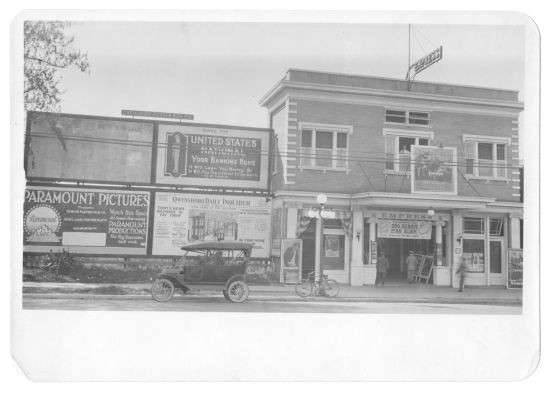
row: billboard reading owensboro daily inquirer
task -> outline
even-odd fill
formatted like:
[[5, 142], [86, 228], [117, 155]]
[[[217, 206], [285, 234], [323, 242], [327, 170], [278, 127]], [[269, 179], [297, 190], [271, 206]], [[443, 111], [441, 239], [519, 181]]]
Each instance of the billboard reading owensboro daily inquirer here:
[[254, 244], [252, 252], [252, 257], [268, 257], [270, 253], [270, 202], [266, 202], [265, 197], [251, 197], [227, 195], [212, 195], [159, 192], [155, 194], [153, 245], [152, 255], [182, 255], [182, 246], [200, 242], [220, 240], [245, 242]]
[[72, 253], [146, 255], [150, 196], [150, 192], [76, 188], [30, 187], [25, 190], [24, 211], [24, 252], [40, 252], [57, 251], [63, 248]]
[[268, 158], [270, 138], [269, 129], [234, 128], [214, 126], [164, 124], [158, 124], [158, 143], [156, 177], [157, 184], [196, 186], [261, 189], [266, 189], [268, 180]]

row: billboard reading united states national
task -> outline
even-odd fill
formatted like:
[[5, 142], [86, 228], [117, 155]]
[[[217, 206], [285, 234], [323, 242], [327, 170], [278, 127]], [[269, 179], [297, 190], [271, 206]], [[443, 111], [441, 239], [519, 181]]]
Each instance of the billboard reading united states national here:
[[157, 184], [192, 186], [222, 187], [244, 189], [266, 189], [268, 180], [268, 158], [270, 139], [269, 130], [231, 127], [178, 124], [159, 124], [158, 131], [158, 141], [156, 179]]
[[24, 210], [24, 252], [40, 252], [57, 251], [64, 248], [73, 253], [107, 254], [146, 255], [150, 198], [150, 191], [129, 191], [109, 189], [67, 188], [30, 186], [25, 189]]

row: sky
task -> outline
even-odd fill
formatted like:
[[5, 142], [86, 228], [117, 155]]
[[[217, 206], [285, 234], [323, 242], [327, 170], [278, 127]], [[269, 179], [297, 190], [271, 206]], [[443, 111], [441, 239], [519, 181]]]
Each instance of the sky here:
[[[145, 110], [194, 114], [196, 122], [262, 127], [268, 127], [267, 111], [258, 104], [259, 99], [282, 78], [289, 68], [305, 69], [404, 79], [408, 66], [408, 24], [246, 23], [199, 22], [75, 22], [67, 32], [75, 37], [74, 46], [88, 53], [90, 73], [86, 74], [73, 70], [62, 71], [62, 89], [64, 89], [62, 112], [119, 117], [122, 109]], [[411, 63], [443, 44], [443, 60], [420, 73], [415, 80], [519, 90], [521, 97], [524, 81], [524, 28], [520, 26], [458, 25], [411, 25]]]

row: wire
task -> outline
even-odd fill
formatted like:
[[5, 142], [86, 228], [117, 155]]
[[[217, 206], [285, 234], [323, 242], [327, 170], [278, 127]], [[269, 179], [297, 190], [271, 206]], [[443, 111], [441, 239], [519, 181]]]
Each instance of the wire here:
[[419, 34], [431, 44], [431, 45], [435, 47], [436, 45], [426, 36], [418, 29], [418, 27], [414, 26], [416, 27], [414, 27], [416, 31], [418, 31]]
[[415, 39], [420, 47], [424, 54], [425, 55], [427, 55], [427, 53], [424, 49], [417, 36], [414, 30], [413, 31], [413, 35]]
[[[277, 155], [283, 158], [294, 158], [303, 160], [307, 159], [324, 160], [334, 160], [335, 156], [331, 153], [324, 154], [320, 153], [311, 154], [307, 154], [297, 151], [279, 151], [275, 148], [265, 150], [263, 149], [259, 150], [252, 148], [239, 148], [242, 152], [247, 153], [247, 152], [259, 154], [261, 156]], [[70, 141], [87, 142], [99, 144], [108, 144], [151, 148], [155, 146], [159, 148], [165, 148], [170, 145], [167, 143], [156, 143], [139, 141], [116, 139], [99, 138], [93, 137], [65, 136], [64, 140]], [[386, 152], [374, 151], [352, 150], [348, 150], [348, 154], [343, 158], [346, 162], [369, 163], [386, 163], [388, 160]], [[521, 166], [504, 165], [500, 164], [488, 164], [478, 163], [477, 168], [484, 168], [520, 169]], [[27, 133], [27, 137], [36, 138], [59, 139], [58, 136], [47, 133]], [[467, 166], [466, 162], [456, 160], [456, 162], [441, 162], [441, 164], [449, 167], [458, 166]], [[455, 154], [457, 158], [466, 158], [467, 154]], [[350, 153], [361, 152], [361, 155], [350, 155]], [[412, 159], [407, 161], [411, 163], [417, 163]], [[394, 157], [393, 161], [400, 160]]]

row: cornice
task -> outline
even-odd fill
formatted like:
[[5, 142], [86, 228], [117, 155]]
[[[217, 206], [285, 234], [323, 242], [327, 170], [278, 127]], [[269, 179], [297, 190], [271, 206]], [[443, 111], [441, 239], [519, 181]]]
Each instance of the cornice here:
[[308, 83], [295, 81], [282, 80], [266, 93], [259, 102], [263, 106], [270, 107], [269, 103], [279, 95], [289, 91], [294, 93], [289, 95], [298, 97], [305, 93], [311, 95], [313, 93], [321, 94], [318, 99], [323, 98], [322, 94], [330, 94], [329, 98], [338, 101], [336, 96], [343, 95], [351, 95], [383, 99], [397, 99], [417, 101], [436, 102], [442, 105], [459, 105], [476, 106], [486, 108], [492, 108], [518, 112], [523, 110], [524, 106], [522, 102], [516, 101], [487, 99], [431, 94], [426, 93], [398, 91], [336, 85]]

